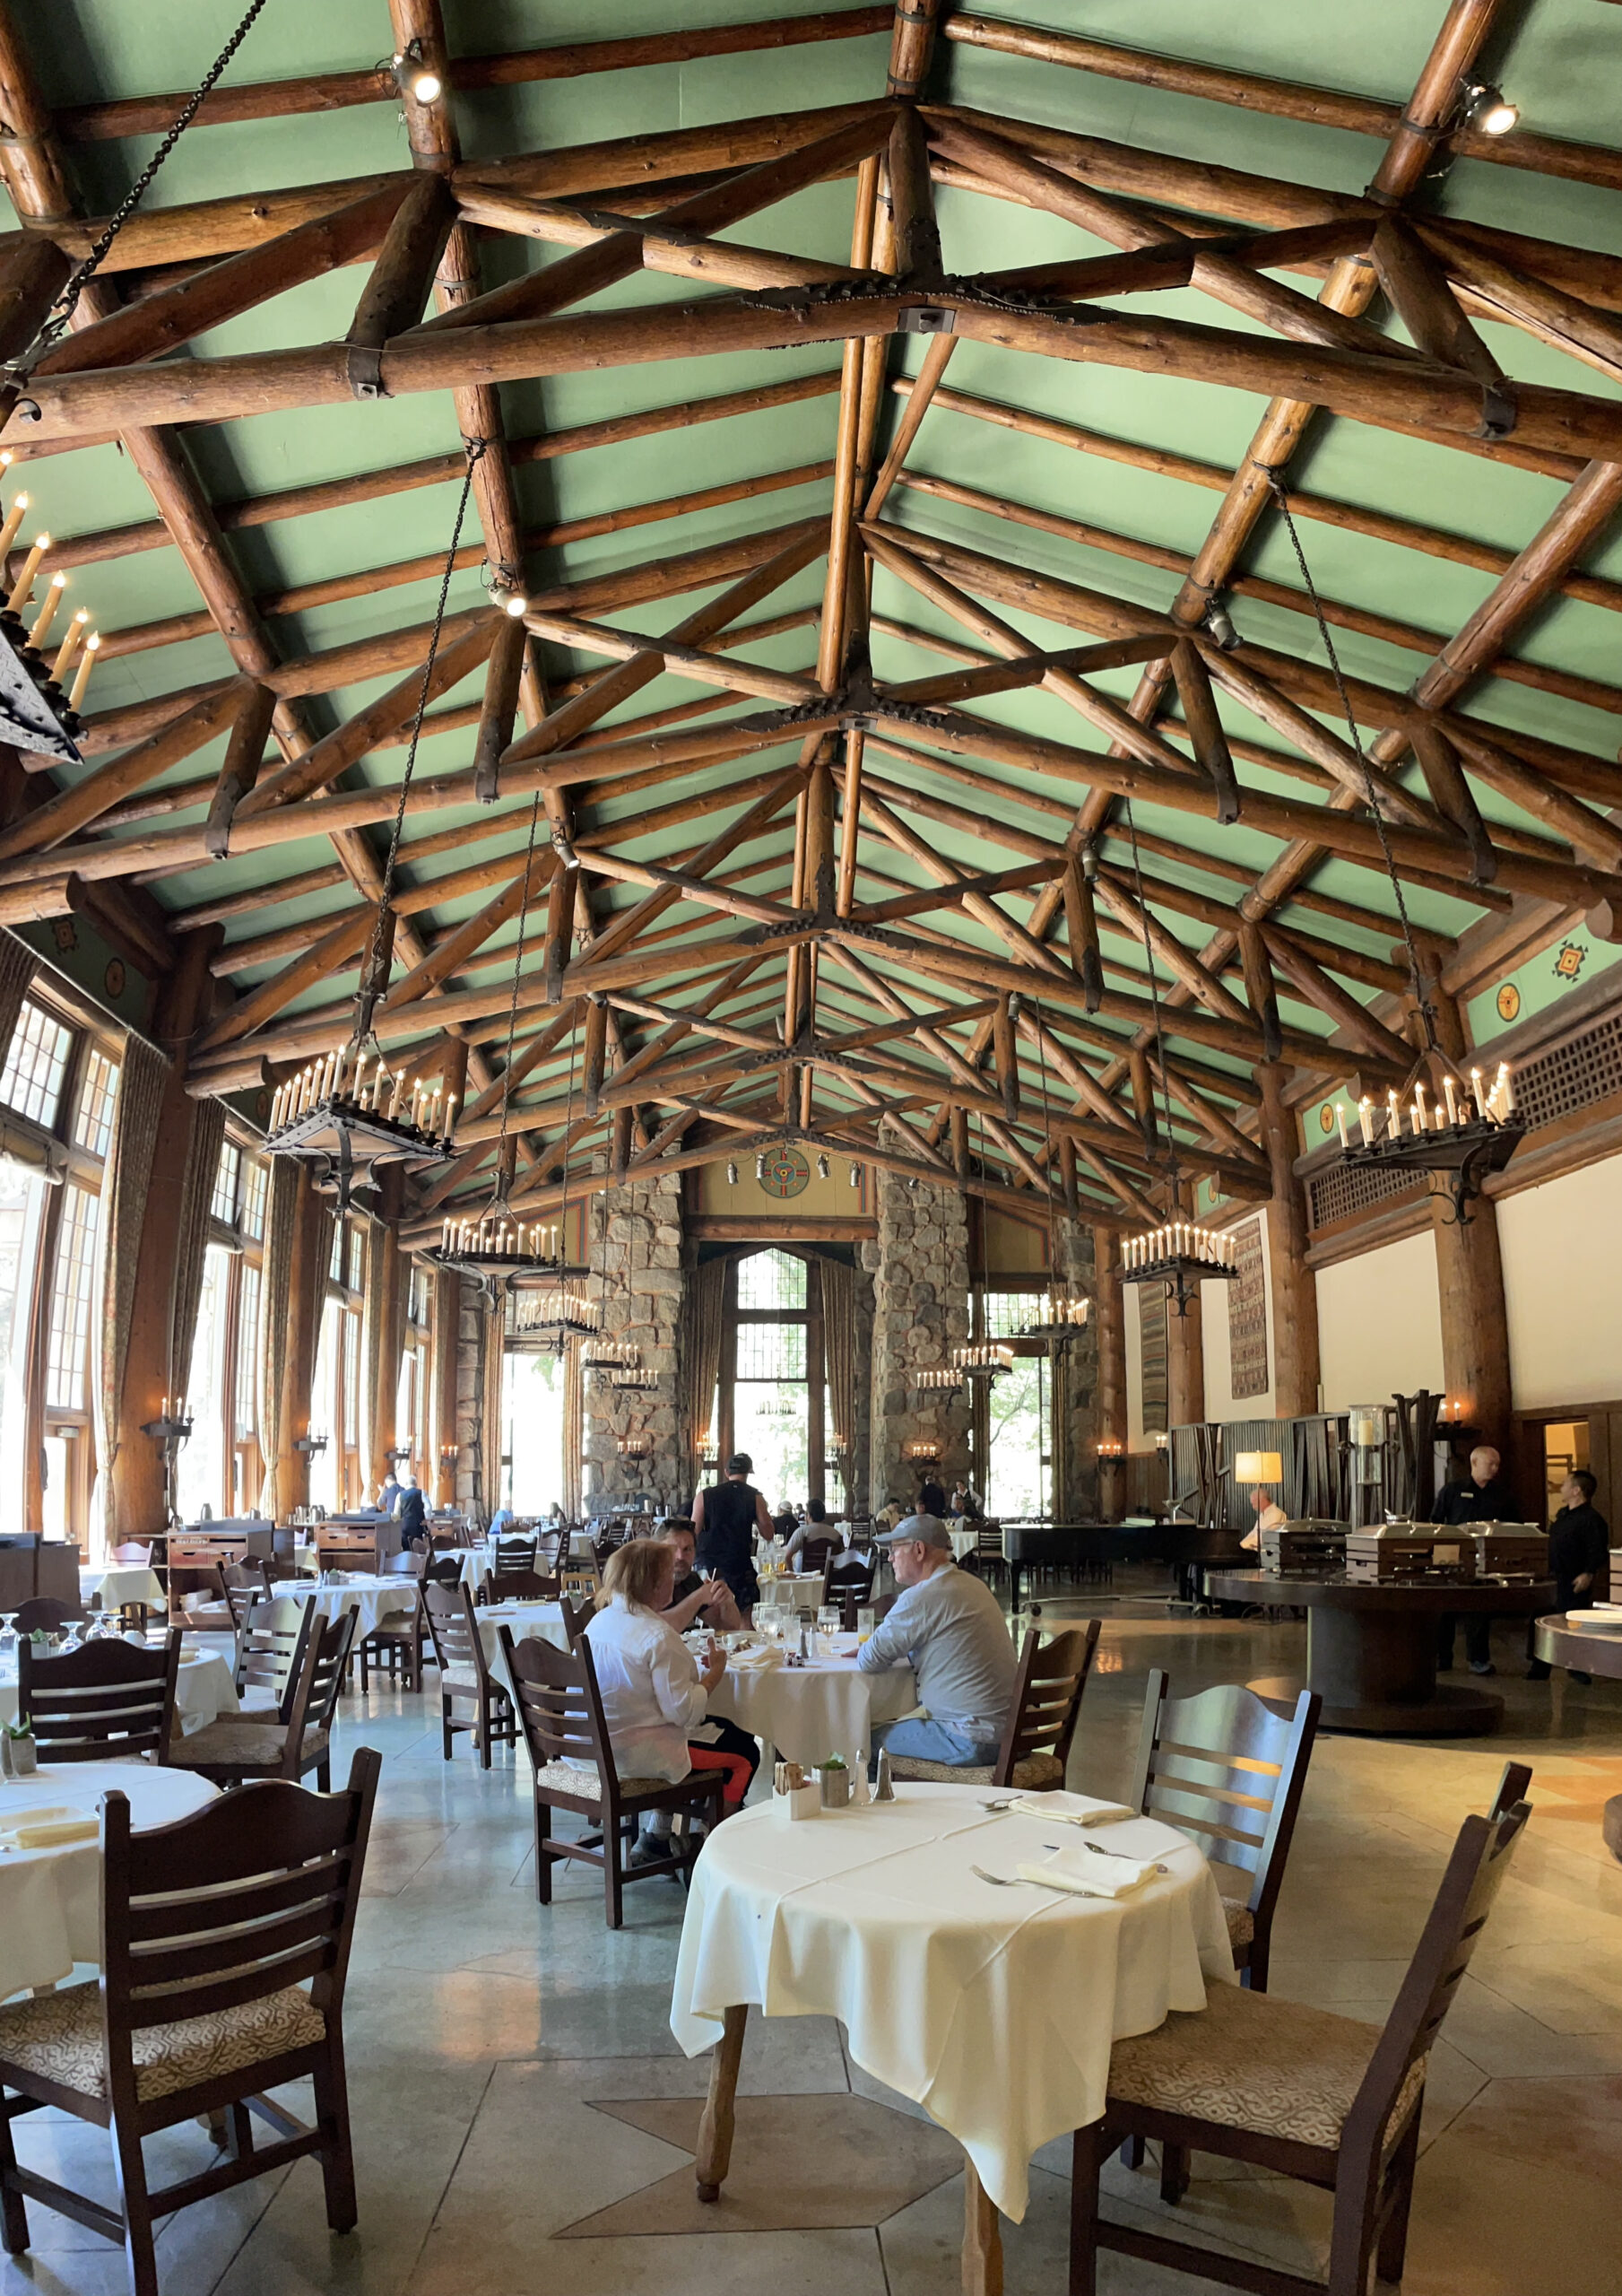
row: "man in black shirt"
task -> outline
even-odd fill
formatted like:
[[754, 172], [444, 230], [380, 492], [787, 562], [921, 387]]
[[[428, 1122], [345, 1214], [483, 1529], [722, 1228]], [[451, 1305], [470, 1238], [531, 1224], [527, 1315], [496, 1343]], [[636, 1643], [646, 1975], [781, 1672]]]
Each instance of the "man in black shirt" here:
[[[1449, 1480], [1437, 1496], [1430, 1515], [1435, 1525], [1519, 1520], [1514, 1494], [1502, 1474], [1500, 1453], [1491, 1446], [1479, 1446], [1470, 1454], [1470, 1475]], [[1490, 1651], [1490, 1616], [1487, 1613], [1468, 1613], [1465, 1623], [1466, 1654], [1471, 1674], [1488, 1676], [1496, 1672]], [[1445, 1613], [1438, 1617], [1438, 1668], [1444, 1672], [1453, 1666], [1456, 1613]]]
[[[1586, 1470], [1576, 1470], [1567, 1476], [1559, 1493], [1563, 1503], [1549, 1526], [1549, 1574], [1557, 1583], [1557, 1607], [1562, 1611], [1592, 1607], [1596, 1580], [1609, 1569], [1609, 1526], [1592, 1503], [1597, 1488], [1596, 1478]], [[1546, 1663], [1534, 1659], [1528, 1668], [1528, 1680], [1548, 1680], [1552, 1670]], [[1587, 1674], [1572, 1668], [1571, 1679], [1583, 1684], [1592, 1680]]]

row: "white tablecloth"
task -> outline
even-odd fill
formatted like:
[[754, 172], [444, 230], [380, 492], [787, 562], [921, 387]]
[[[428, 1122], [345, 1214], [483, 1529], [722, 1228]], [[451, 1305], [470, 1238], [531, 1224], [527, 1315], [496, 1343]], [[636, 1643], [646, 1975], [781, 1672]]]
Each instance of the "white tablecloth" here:
[[360, 1613], [354, 1636], [357, 1643], [376, 1631], [386, 1619], [390, 1621], [414, 1613], [420, 1601], [419, 1582], [407, 1575], [356, 1576], [345, 1586], [322, 1586], [317, 1580], [276, 1582], [276, 1602], [315, 1603], [321, 1616], [328, 1621], [352, 1608]]
[[461, 1552], [459, 1575], [461, 1584], [476, 1588], [494, 1574], [496, 1561], [494, 1546], [483, 1544]]
[[732, 1665], [709, 1699], [711, 1712], [736, 1722], [776, 1749], [783, 1759], [819, 1765], [836, 1750], [850, 1763], [872, 1750], [872, 1725], [898, 1718], [918, 1705], [915, 1675], [905, 1664], [871, 1675], [859, 1673], [854, 1657], [811, 1661], [802, 1669], [782, 1665], [758, 1671]]
[[[1216, 1883], [1198, 1849], [1170, 1827], [1142, 1818], [1088, 1834], [1037, 1818], [987, 1813], [985, 1789], [904, 1784], [895, 1803], [785, 1824], [767, 1804], [748, 1808], [715, 1831], [700, 1853], [686, 1909], [671, 2013], [672, 2031], [689, 2056], [717, 2040], [725, 2007], [746, 2002], [771, 2015], [836, 2015], [846, 2028], [853, 2058], [883, 2083], [917, 2103], [966, 2149], [993, 2204], [1016, 2222], [1026, 2212], [1028, 2160], [1043, 2144], [1102, 2114], [1112, 2040], [1155, 2029], [1171, 2010], [1202, 2010], [1207, 1981], [1235, 1981]], [[1032, 1885], [1002, 1890], [974, 1876], [973, 1863], [1006, 1874], [1056, 1840], [1071, 1848], [1085, 1838], [1136, 1856], [1162, 1857], [1171, 1871], [1123, 1901], [1076, 1898]]]
[[148, 1566], [84, 1566], [79, 1571], [80, 1600], [88, 1605], [92, 1596], [99, 1596], [103, 1608], [115, 1611], [126, 1604], [141, 1603], [157, 1610], [167, 1610], [166, 1593], [155, 1572]]
[[568, 1649], [568, 1636], [559, 1604], [516, 1602], [480, 1607], [476, 1613], [481, 1639], [487, 1662], [498, 1682], [511, 1693], [513, 1686], [502, 1658], [499, 1639], [499, 1628], [505, 1624], [516, 1642], [529, 1639], [545, 1639], [562, 1651]]
[[981, 1526], [975, 1525], [967, 1525], [961, 1528], [948, 1527], [954, 1558], [960, 1561], [976, 1550]]
[[[100, 1848], [93, 1840], [55, 1849], [0, 1851], [0, 1997], [61, 1981], [77, 1962], [96, 1962], [100, 1950]], [[127, 1795], [137, 1830], [169, 1823], [192, 1813], [215, 1798], [217, 1788], [195, 1773], [130, 1761], [65, 1765], [42, 1770], [30, 1780], [0, 1779], [0, 1826], [18, 1822], [29, 1810], [65, 1805], [94, 1814], [101, 1794], [114, 1788]]]
[[[188, 1735], [221, 1716], [239, 1713], [239, 1702], [234, 1685], [231, 1666], [221, 1654], [211, 1650], [181, 1655], [177, 1678], [177, 1710], [183, 1734]], [[16, 1721], [20, 1694], [16, 1671], [0, 1672], [0, 1726]]]

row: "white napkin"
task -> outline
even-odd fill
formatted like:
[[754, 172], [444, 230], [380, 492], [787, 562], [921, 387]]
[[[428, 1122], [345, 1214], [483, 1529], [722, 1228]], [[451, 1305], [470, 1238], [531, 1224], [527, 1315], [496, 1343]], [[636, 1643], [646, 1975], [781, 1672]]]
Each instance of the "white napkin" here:
[[1156, 1861], [1140, 1861], [1082, 1848], [1057, 1850], [1040, 1862], [1021, 1862], [1015, 1867], [1019, 1878], [1081, 1895], [1120, 1899], [1146, 1885], [1163, 1867]]
[[765, 1671], [784, 1664], [784, 1653], [780, 1648], [771, 1645], [763, 1645], [736, 1652], [728, 1662], [733, 1667], [748, 1671]]
[[1059, 1790], [1019, 1797], [1010, 1806], [1018, 1813], [1085, 1828], [1112, 1823], [1135, 1817], [1139, 1813], [1126, 1805], [1080, 1794]]
[[36, 1810], [16, 1822], [0, 1830], [0, 1843], [22, 1850], [62, 1846], [100, 1839], [100, 1822], [98, 1816], [65, 1808]]

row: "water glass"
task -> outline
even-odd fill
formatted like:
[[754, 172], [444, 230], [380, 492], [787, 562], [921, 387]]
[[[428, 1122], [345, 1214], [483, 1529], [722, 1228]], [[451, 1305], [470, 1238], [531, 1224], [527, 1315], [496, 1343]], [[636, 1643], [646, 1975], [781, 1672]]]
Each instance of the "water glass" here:
[[832, 1604], [823, 1604], [819, 1606], [817, 1619], [819, 1630], [825, 1634], [831, 1634], [838, 1631], [840, 1616], [839, 1606]]
[[876, 1610], [874, 1605], [858, 1605], [856, 1612], [856, 1628], [859, 1642], [865, 1642], [873, 1633], [876, 1624]]

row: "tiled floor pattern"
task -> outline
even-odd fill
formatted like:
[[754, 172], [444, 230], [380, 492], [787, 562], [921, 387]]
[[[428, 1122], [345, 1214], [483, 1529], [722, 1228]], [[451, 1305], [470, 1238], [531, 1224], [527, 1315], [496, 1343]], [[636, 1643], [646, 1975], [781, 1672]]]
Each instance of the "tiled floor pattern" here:
[[[491, 1772], [439, 1759], [436, 1701], [375, 1692], [367, 1709], [348, 1701], [338, 1747], [376, 1744], [386, 1762], [345, 2020], [360, 2197], [360, 2229], [340, 2239], [325, 2231], [317, 2169], [308, 2162], [170, 2219], [159, 2239], [167, 2296], [948, 2296], [957, 2287], [963, 2190], [955, 2146], [852, 2063], [832, 2022], [750, 2021], [732, 2178], [716, 2208], [693, 2201], [690, 2160], [707, 2069], [679, 2054], [665, 2021], [683, 1898], [659, 1878], [629, 1892], [626, 1929], [608, 1934], [594, 1875], [566, 1870], [550, 1910], [535, 1905], [525, 1761], [499, 1752]], [[1392, 2001], [1461, 1815], [1487, 1803], [1508, 1752], [1533, 1761], [1535, 1818], [1433, 2064], [1406, 2284], [1410, 2296], [1529, 2296], [1547, 2287], [1600, 2288], [1616, 2268], [1616, 2177], [1622, 2149], [1622, 1872], [1600, 1845], [1599, 1805], [1622, 1787], [1622, 1685], [1523, 1684], [1507, 1628], [1498, 1654], [1510, 1709], [1498, 1739], [1435, 1746], [1330, 1738], [1318, 1748], [1275, 1938], [1273, 1990], [1377, 2022]], [[1178, 1620], [1123, 1601], [1112, 1605], [1071, 1765], [1072, 1782], [1116, 1794], [1131, 1765], [1146, 1667], [1167, 1665], [1178, 1689], [1279, 1670], [1299, 1659], [1300, 1628]], [[1325, 2196], [1201, 2158], [1178, 2230], [1297, 2271], [1322, 2266], [1329, 2218]], [[100, 2296], [125, 2289], [122, 2257], [89, 2232], [35, 2206], [30, 2256], [0, 2262], [0, 2296]], [[1059, 2296], [1065, 2283], [1066, 2147], [1039, 2154], [1027, 2222], [1005, 2230], [1009, 2296]], [[107, 2140], [99, 2131], [36, 2115], [19, 2129], [23, 2155], [111, 2200]], [[1108, 2296], [1211, 2287], [1115, 2257], [1103, 2275]], [[1152, 2175], [1107, 2175], [1110, 2212], [1147, 2222], [1163, 2216]], [[189, 2126], [148, 2146], [159, 2179], [203, 2164], [205, 2140]]]

